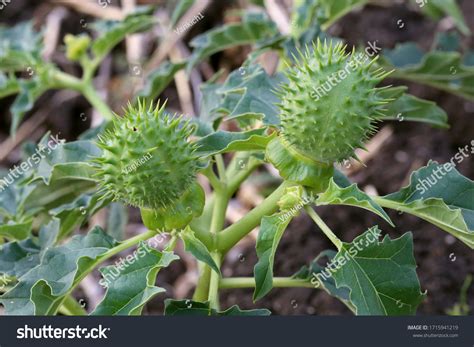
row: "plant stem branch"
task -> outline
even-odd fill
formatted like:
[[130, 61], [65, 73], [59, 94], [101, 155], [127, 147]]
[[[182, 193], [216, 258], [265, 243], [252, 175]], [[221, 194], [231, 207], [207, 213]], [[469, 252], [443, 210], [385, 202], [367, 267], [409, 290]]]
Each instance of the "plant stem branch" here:
[[206, 176], [210, 183], [213, 189], [216, 190], [222, 189], [222, 184], [221, 182], [214, 172], [213, 167], [212, 165], [209, 165], [206, 169], [202, 171], [202, 174]]
[[[212, 270], [211, 269], [209, 285], [208, 299], [210, 303], [210, 307], [214, 309], [219, 310], [219, 288], [220, 276], [219, 274]], [[220, 266], [221, 262], [221, 255], [217, 252], [213, 252], [212, 256], [217, 265]]]
[[[232, 195], [235, 193], [240, 186], [242, 182], [246, 180], [255, 169], [261, 165], [261, 161], [251, 156], [249, 152], [243, 157], [238, 157], [238, 155], [234, 156], [229, 165], [226, 174], [228, 182], [227, 189], [229, 194]], [[245, 167], [240, 167], [242, 166], [238, 164], [240, 160], [249, 160], [245, 163]]]
[[313, 209], [311, 206], [305, 206], [305, 210], [306, 210], [308, 214], [324, 233], [336, 247], [339, 251], [340, 250], [342, 246], [342, 242], [332, 231], [320, 217]]
[[193, 295], [193, 300], [198, 301], [205, 301], [208, 299], [209, 291], [210, 278], [212, 270], [210, 267], [203, 263], [202, 264], [202, 269], [200, 277], [199, 277], [197, 285]]
[[89, 102], [106, 120], [112, 120], [114, 116], [108, 105], [103, 101], [97, 93], [92, 84], [92, 81], [88, 80], [81, 80], [73, 76], [63, 72], [59, 71], [54, 71], [52, 78], [52, 86], [55, 88], [62, 88], [71, 89], [80, 92]]
[[217, 167], [220, 180], [224, 183], [226, 182], [226, 173], [224, 161], [223, 156], [220, 154], [216, 154], [215, 157]]
[[[252, 277], [237, 277], [235, 278], [225, 278], [221, 279], [219, 284], [220, 288], [224, 289], [255, 288], [255, 279]], [[308, 281], [303, 280], [299, 279], [295, 279], [290, 277], [273, 277], [273, 287], [288, 288], [293, 287], [312, 288], [316, 287]]]
[[224, 254], [238, 242], [260, 224], [261, 219], [265, 216], [268, 216], [274, 213], [278, 210], [278, 202], [285, 192], [286, 188], [293, 184], [285, 181], [270, 195], [258, 206], [253, 209], [244, 217], [237, 222], [223, 230], [222, 232], [217, 235], [217, 248]]
[[114, 119], [114, 115], [107, 104], [101, 99], [94, 88], [91, 84], [85, 84], [81, 91], [84, 96], [95, 109], [102, 115], [104, 119], [110, 121]]

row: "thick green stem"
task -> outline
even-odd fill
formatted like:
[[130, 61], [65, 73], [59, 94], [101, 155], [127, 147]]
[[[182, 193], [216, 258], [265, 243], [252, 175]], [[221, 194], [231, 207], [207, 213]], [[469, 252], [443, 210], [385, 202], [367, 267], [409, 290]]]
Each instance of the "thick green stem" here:
[[[216, 250], [216, 240], [217, 234], [224, 228], [227, 208], [230, 197], [227, 191], [224, 162], [221, 155], [217, 155], [216, 159], [219, 175], [219, 181], [214, 181], [214, 200], [212, 216], [210, 224], [210, 233], [213, 238], [212, 251], [213, 249], [212, 256], [217, 265], [220, 266], [222, 257], [220, 253]], [[219, 274], [210, 270], [208, 265], [204, 265], [202, 277], [206, 276], [209, 280], [207, 282], [201, 278], [198, 282], [195, 292], [194, 297], [201, 297], [206, 292], [205, 288], [207, 287], [208, 299], [212, 308], [219, 309], [219, 297], [218, 293], [219, 287]], [[208, 172], [211, 177], [215, 176], [212, 171], [212, 175]]]
[[74, 76], [68, 74], [57, 70], [54, 70], [50, 83], [53, 88], [63, 88], [72, 89], [80, 92], [82, 87], [83, 87], [83, 81]]
[[217, 235], [217, 247], [223, 255], [238, 242], [260, 224], [261, 219], [265, 216], [268, 216], [276, 212], [279, 208], [277, 204], [280, 199], [284, 194], [287, 187], [289, 187], [294, 184], [285, 181], [269, 196], [258, 206], [253, 209], [244, 217], [237, 222], [225, 229]]
[[[245, 181], [254, 170], [261, 165], [261, 161], [255, 158], [250, 156], [250, 153], [247, 153], [244, 157], [236, 155], [232, 160], [229, 165], [227, 170], [226, 175], [228, 181], [228, 185], [227, 189], [230, 195], [234, 194], [240, 186], [243, 181]], [[248, 160], [243, 166], [238, 162], [242, 160]]]
[[[255, 288], [255, 279], [252, 277], [237, 277], [235, 278], [222, 278], [219, 284], [220, 288], [225, 289], [250, 288]], [[295, 279], [290, 277], [273, 277], [273, 287], [284, 287], [288, 288], [290, 287], [315, 288], [315, 286], [308, 281], [303, 280], [299, 279]]]
[[313, 209], [311, 206], [306, 206], [305, 209], [306, 210], [308, 214], [313, 220], [320, 228], [323, 232], [330, 240], [336, 247], [339, 251], [340, 250], [342, 246], [342, 242], [332, 231], [320, 217]]
[[217, 154], [216, 156], [215, 154], [215, 158], [218, 171], [221, 182], [226, 183], [226, 172], [225, 167], [224, 160], [221, 154]]
[[[229, 198], [237, 191], [243, 181], [245, 181], [255, 169], [261, 165], [261, 161], [251, 156], [246, 166], [242, 168], [238, 166], [238, 160], [235, 156], [228, 166], [226, 171], [227, 185], [226, 191]], [[209, 232], [213, 209], [214, 207], [214, 195], [212, 195], [207, 198], [204, 210], [202, 215], [191, 222], [191, 226], [197, 237], [210, 248], [210, 244], [212, 239]], [[214, 172], [210, 173], [207, 168], [203, 173], [210, 181], [213, 180], [211, 183], [214, 189], [221, 186], [221, 183], [216, 176]], [[215, 175], [211, 178], [207, 175]], [[251, 154], [247, 154], [248, 157]]]
[[207, 300], [209, 295], [209, 287], [211, 275], [211, 271], [212, 271], [210, 267], [203, 263], [200, 264], [202, 264], [202, 268], [200, 276], [193, 296], [193, 300], [198, 301], [202, 301], [202, 302]]
[[114, 116], [113, 113], [108, 106], [100, 97], [97, 93], [92, 84], [92, 81], [88, 80], [81, 80], [71, 75], [64, 73], [60, 71], [55, 71], [52, 76], [52, 80], [51, 83], [54, 88], [63, 88], [75, 90], [81, 93], [98, 112], [107, 120], [112, 120]]
[[[216, 238], [218, 233], [222, 230], [225, 224], [225, 220], [226, 214], [229, 198], [225, 190], [221, 191], [215, 191], [215, 198], [212, 217], [211, 221], [210, 230], [211, 234]], [[213, 249], [217, 246], [214, 244]]]
[[89, 102], [106, 120], [110, 121], [114, 119], [114, 115], [107, 104], [101, 99], [94, 88], [91, 84], [85, 84], [81, 91], [84, 96]]
[[[219, 302], [219, 289], [220, 275], [214, 271], [212, 270], [210, 274], [209, 289], [208, 295], [208, 299], [210, 303], [210, 307], [214, 309], [218, 310], [220, 305]], [[215, 252], [211, 255], [218, 266], [220, 266], [221, 262], [221, 256], [219, 253]]]

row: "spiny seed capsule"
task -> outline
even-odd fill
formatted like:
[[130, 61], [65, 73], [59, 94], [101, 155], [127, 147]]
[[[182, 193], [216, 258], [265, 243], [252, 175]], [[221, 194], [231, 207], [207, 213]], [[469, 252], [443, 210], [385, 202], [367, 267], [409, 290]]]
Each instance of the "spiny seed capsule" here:
[[164, 208], [171, 208], [193, 184], [197, 170], [197, 158], [195, 154], [195, 145], [189, 142], [188, 138], [194, 130], [187, 122], [183, 122], [181, 118], [173, 118], [164, 114], [165, 104], [147, 108], [144, 103], [139, 103], [138, 107], [129, 106], [124, 117], [114, 119], [113, 129], [100, 136], [99, 146], [103, 151], [102, 156], [94, 161], [98, 164], [98, 176], [105, 197], [109, 197], [118, 200], [124, 201], [133, 206], [156, 210]]
[[357, 147], [364, 148], [364, 142], [375, 130], [374, 122], [383, 114], [383, 107], [388, 101], [379, 94], [380, 89], [374, 87], [389, 74], [380, 69], [374, 70], [372, 66], [376, 59], [368, 61], [368, 56], [361, 53], [345, 53], [345, 47], [340, 42], [333, 47], [333, 43], [322, 43], [318, 40], [317, 44], [313, 43], [312, 48], [306, 47], [305, 53], [299, 53], [300, 57], [295, 57], [296, 64], [289, 67], [285, 74], [288, 80], [277, 93], [281, 99], [280, 109], [282, 144], [286, 147], [305, 157], [324, 164], [332, 164], [355, 156], [354, 151]]

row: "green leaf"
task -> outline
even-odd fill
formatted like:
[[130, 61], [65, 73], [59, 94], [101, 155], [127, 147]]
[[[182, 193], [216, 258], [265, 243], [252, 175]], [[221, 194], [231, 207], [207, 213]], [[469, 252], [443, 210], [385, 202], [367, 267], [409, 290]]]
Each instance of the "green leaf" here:
[[195, 2], [195, 0], [179, 0], [174, 9], [171, 16], [170, 23], [171, 27], [173, 27], [177, 24], [179, 20], [185, 13]]
[[91, 141], [78, 141], [66, 143], [62, 143], [58, 136], [52, 136], [47, 142], [45, 139], [39, 147], [39, 151], [36, 155], [42, 157], [38, 165], [35, 175], [34, 180], [42, 180], [45, 184], [49, 184], [53, 180], [71, 180], [76, 179], [96, 182], [92, 177], [95, 172], [90, 160], [95, 157], [100, 156], [101, 150]]
[[116, 245], [115, 241], [97, 226], [85, 236], [75, 236], [67, 244], [48, 249], [45, 253], [40, 264], [29, 271], [18, 279], [18, 284], [0, 298], [0, 302], [5, 306], [6, 315], [48, 315], [56, 313], [64, 297], [95, 265], [94, 261], [110, 249]]
[[[379, 119], [403, 121], [406, 120], [426, 123], [439, 128], [449, 128], [448, 119], [446, 112], [437, 106], [435, 102], [421, 99], [409, 94], [402, 94], [401, 96], [397, 96], [396, 100], [390, 102], [387, 106], [386, 117], [382, 117]], [[406, 90], [406, 87], [397, 87], [388, 89]], [[389, 93], [384, 93], [384, 97], [390, 98]]]
[[[77, 204], [78, 209], [68, 209], [70, 203], [74, 204], [76, 199], [80, 198], [81, 195], [91, 191], [96, 188], [96, 183], [92, 181], [76, 179], [65, 180], [67, 179], [59, 180], [52, 179], [47, 186], [43, 181], [39, 181], [29, 184], [28, 187], [32, 187], [33, 189], [25, 199], [23, 205], [26, 215], [31, 216], [41, 212], [50, 213], [47, 211], [52, 211], [56, 212], [55, 208], [65, 207], [64, 212], [67, 213], [69, 211], [79, 212], [83, 213], [84, 211], [79, 210], [81, 205]], [[66, 216], [61, 214], [63, 212], [59, 210], [58, 215], [63, 221]]]
[[147, 30], [152, 26], [155, 21], [153, 17], [142, 12], [138, 12], [127, 16], [123, 21], [108, 21], [96, 23], [95, 27], [101, 34], [92, 44], [92, 51], [94, 54], [96, 59], [102, 59], [120, 42], [124, 39], [127, 35]]
[[41, 61], [41, 53], [43, 48], [42, 43], [42, 34], [38, 33], [34, 31], [32, 22], [23, 22], [11, 27], [0, 26], [0, 36], [2, 39], [0, 42], [0, 70], [7, 71], [18, 71], [26, 69], [28, 67], [32, 67]]
[[261, 224], [256, 243], [256, 249], [258, 261], [254, 268], [255, 285], [255, 289], [253, 297], [254, 302], [265, 296], [272, 288], [273, 284], [273, 267], [276, 250], [285, 230], [292, 218], [291, 216], [287, 216], [283, 211], [270, 216], [266, 216], [262, 218]]
[[233, 306], [224, 311], [219, 311], [210, 308], [209, 302], [199, 302], [191, 300], [179, 300], [165, 299], [165, 315], [170, 316], [188, 315], [189, 316], [267, 316], [272, 313], [268, 310], [264, 309], [242, 310], [236, 305]]
[[216, 93], [218, 89], [222, 86], [218, 84], [211, 80], [201, 84], [200, 88], [202, 96], [201, 107], [199, 115], [199, 120], [206, 123], [206, 124], [210, 124], [212, 129], [212, 124], [215, 120], [220, 118], [222, 115], [215, 111], [219, 106], [221, 102], [221, 98]]
[[221, 87], [214, 90], [210, 90], [211, 93], [216, 93], [220, 98], [219, 104], [212, 112], [217, 114], [214, 118], [219, 115], [225, 116], [228, 119], [235, 119], [245, 126], [249, 120], [262, 119], [264, 124], [269, 125], [278, 125], [280, 122], [278, 115], [279, 111], [276, 105], [279, 101], [278, 97], [274, 92], [277, 88], [279, 83], [285, 78], [281, 75], [269, 76], [262, 67], [255, 63], [252, 64], [248, 63], [241, 68], [232, 72]]
[[296, 0], [293, 5], [295, 10], [292, 11], [291, 24], [291, 32], [293, 37], [298, 38], [302, 36], [304, 32], [314, 25], [318, 16], [318, 14], [322, 14], [322, 9], [319, 5], [318, 1], [310, 0]]
[[271, 311], [267, 309], [260, 309], [246, 310], [242, 310], [236, 305], [234, 305], [224, 311], [221, 311], [217, 313], [217, 315], [222, 316], [267, 316], [271, 315]]
[[267, 16], [262, 13], [248, 13], [243, 16], [241, 23], [228, 24], [218, 28], [210, 30], [194, 38], [189, 45], [195, 48], [188, 64], [188, 72], [199, 62], [215, 53], [231, 47], [256, 43], [270, 38], [278, 33], [276, 26]]
[[327, 29], [333, 23], [356, 8], [364, 6], [370, 0], [340, 0], [336, 1], [330, 0], [316, 0], [319, 7], [323, 8], [323, 13], [322, 17], [324, 18], [323, 25], [323, 29]]
[[123, 240], [125, 233], [125, 228], [127, 224], [128, 220], [128, 212], [127, 207], [120, 203], [115, 202], [110, 205], [108, 214], [107, 223], [107, 233], [115, 239], [119, 241]]
[[40, 253], [41, 259], [46, 251], [50, 248], [54, 246], [58, 240], [60, 232], [60, 220], [56, 218], [52, 218], [48, 224], [44, 225], [40, 229], [39, 234], [39, 238], [38, 240], [40, 248]]
[[35, 102], [47, 88], [46, 86], [36, 79], [29, 80], [18, 80], [19, 89], [19, 93], [15, 99], [10, 109], [12, 116], [12, 121], [10, 131], [11, 134], [15, 134], [18, 127], [26, 112], [30, 111], [33, 107]]
[[3, 98], [13, 94], [17, 94], [20, 90], [20, 87], [18, 79], [13, 75], [8, 76], [8, 77], [4, 74], [0, 72], [0, 98]]
[[220, 275], [220, 271], [219, 267], [215, 262], [206, 246], [198, 239], [195, 236], [193, 232], [190, 228], [187, 228], [181, 232], [180, 235], [184, 243], [185, 249], [186, 251], [191, 253], [195, 258], [205, 263], [211, 267], [214, 271]]
[[53, 219], [50, 223], [41, 227], [39, 233], [39, 238], [30, 237], [21, 241], [15, 241], [7, 243], [1, 246], [0, 251], [0, 273], [6, 274], [18, 278], [20, 277], [33, 268], [38, 265], [45, 252], [56, 242], [59, 230], [59, 220]]
[[30, 238], [20, 241], [19, 241], [15, 241], [3, 244], [0, 249], [0, 273], [6, 274], [11, 276], [20, 277], [34, 267], [39, 263], [39, 255], [40, 249], [38, 245]]
[[455, 31], [448, 32], [441, 32], [437, 33], [434, 41], [433, 46], [435, 50], [444, 51], [460, 51], [462, 47], [461, 44], [461, 36]]
[[355, 183], [347, 187], [340, 187], [335, 183], [333, 178], [331, 178], [327, 190], [319, 195], [316, 201], [316, 205], [348, 205], [363, 208], [372, 212], [380, 216], [388, 223], [393, 226], [394, 225], [390, 218], [382, 208], [369, 196], [358, 188]]
[[[66, 203], [54, 208], [49, 208], [49, 214], [59, 219], [61, 227], [60, 226], [59, 238], [62, 239], [73, 231], [77, 227], [82, 224], [99, 209], [109, 202], [108, 200], [102, 199], [100, 194], [90, 194], [86, 193], [79, 196], [71, 202]], [[117, 240], [121, 240], [114, 237], [114, 235], [108, 232], [108, 234], [115, 238]]]
[[338, 288], [345, 287], [350, 289], [350, 301], [355, 306], [357, 315], [411, 315], [416, 313], [417, 306], [421, 303], [425, 295], [421, 293], [419, 281], [416, 272], [416, 264], [413, 254], [413, 242], [411, 233], [406, 233], [398, 239], [392, 240], [386, 235], [383, 240], [379, 242], [380, 231], [375, 226], [354, 239], [352, 243], [343, 243], [342, 247], [333, 260], [325, 275], [332, 275]]
[[32, 220], [20, 223], [10, 222], [6, 224], [0, 225], [0, 236], [3, 236], [11, 240], [22, 240], [28, 238], [31, 232], [32, 226]]
[[465, 21], [461, 10], [455, 0], [429, 0], [421, 7], [422, 11], [434, 19], [437, 20], [441, 19], [444, 16], [450, 16], [455, 24], [459, 31], [465, 35], [470, 35], [470, 30]]
[[177, 72], [182, 69], [186, 66], [186, 62], [172, 63], [168, 61], [152, 71], [150, 73], [146, 78], [145, 85], [142, 90], [139, 91], [137, 96], [141, 98], [145, 98], [148, 100], [152, 100], [159, 96], [161, 92], [165, 89], [172, 80]]
[[[124, 263], [124, 269], [117, 269], [117, 266], [111, 266], [100, 269], [103, 278], [99, 283], [107, 287], [107, 291], [103, 299], [90, 315], [139, 315], [147, 302], [156, 295], [166, 290], [155, 286], [156, 277], [160, 269], [169, 265], [173, 261], [180, 258], [171, 252], [160, 252], [150, 247], [142, 242], [134, 253], [126, 257]], [[111, 281], [108, 280], [108, 276], [117, 272], [120, 274]]]
[[[23, 217], [24, 209], [24, 205], [25, 201], [31, 192], [34, 190], [35, 186], [33, 185], [28, 185], [24, 186], [15, 181], [10, 184], [7, 183], [11, 182], [11, 177], [8, 182], [5, 178], [5, 181], [0, 180], [0, 216], [3, 216], [10, 220], [16, 220], [21, 217]], [[4, 182], [8, 184], [8, 185], [4, 186]]]
[[337, 253], [332, 250], [325, 250], [318, 255], [315, 259], [313, 259], [309, 265], [303, 265], [297, 273], [292, 276], [292, 278], [304, 280], [313, 284], [315, 288], [321, 288], [326, 291], [329, 295], [334, 296], [346, 305], [352, 310], [355, 311], [355, 309], [349, 301], [349, 296], [350, 292], [348, 288], [345, 287], [337, 288], [334, 279], [331, 277], [326, 277], [321, 274], [325, 269], [324, 267], [320, 266], [318, 262], [327, 256], [329, 264], [332, 261]]
[[202, 157], [211, 156], [220, 153], [224, 153], [232, 151], [242, 151], [265, 150], [267, 144], [275, 135], [265, 135], [266, 129], [261, 127], [260, 129], [256, 129], [245, 132], [229, 132], [220, 130], [202, 138], [197, 143], [198, 145], [197, 154]]
[[461, 96], [470, 100], [474, 100], [474, 67], [463, 64], [462, 57], [459, 52], [432, 51], [425, 54], [413, 43], [407, 43], [397, 46], [392, 50], [386, 50], [384, 56], [382, 63], [387, 69], [396, 69], [391, 76], [395, 78], [399, 78], [430, 86]]
[[[414, 215], [435, 225], [457, 238], [474, 250], [474, 182], [460, 174], [453, 166], [465, 159], [459, 152], [453, 158], [452, 163], [439, 164], [435, 162], [431, 162], [426, 166], [412, 173], [410, 180], [410, 184], [399, 191], [383, 197], [374, 198], [380, 205]], [[470, 146], [474, 146], [473, 141]]]

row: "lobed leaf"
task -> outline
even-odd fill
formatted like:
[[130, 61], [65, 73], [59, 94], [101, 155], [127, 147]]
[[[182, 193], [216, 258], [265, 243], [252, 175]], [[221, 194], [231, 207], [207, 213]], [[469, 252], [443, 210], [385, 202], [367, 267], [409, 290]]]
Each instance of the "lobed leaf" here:
[[[387, 116], [379, 118], [384, 120], [411, 121], [421, 122], [429, 124], [435, 127], [444, 128], [449, 128], [448, 119], [446, 112], [437, 106], [435, 102], [430, 101], [418, 98], [412, 95], [404, 93], [395, 100], [389, 103], [385, 112]], [[399, 87], [395, 89], [406, 89], [406, 87]]]
[[5, 307], [6, 314], [13, 315], [48, 315], [56, 313], [64, 298], [74, 287], [95, 265], [95, 260], [116, 245], [115, 241], [98, 227], [96, 227], [85, 236], [76, 236], [64, 245], [48, 249], [44, 254], [39, 265], [33, 268], [18, 279], [18, 283], [10, 290], [0, 297], [0, 301]]
[[155, 21], [153, 17], [147, 14], [148, 10], [147, 8], [146, 10], [131, 14], [121, 21], [106, 21], [95, 23], [95, 28], [100, 32], [100, 36], [92, 43], [92, 52], [94, 53], [95, 59], [102, 59], [120, 42], [128, 35], [149, 29], [153, 25]]
[[425, 54], [413, 43], [406, 43], [397, 46], [392, 50], [387, 50], [384, 55], [383, 64], [388, 69], [396, 69], [391, 77], [404, 79], [419, 83], [428, 85], [463, 97], [470, 100], [474, 100], [474, 67], [463, 62], [463, 59], [459, 52], [432, 51]]
[[47, 85], [43, 84], [41, 80], [36, 78], [28, 80], [19, 80], [18, 83], [19, 92], [12, 105], [10, 108], [10, 111], [12, 115], [12, 119], [10, 131], [11, 134], [15, 134], [18, 127], [25, 114], [32, 109], [36, 100], [48, 89]]
[[159, 66], [159, 67], [151, 71], [147, 77], [143, 89], [138, 92], [137, 97], [144, 98], [148, 100], [152, 100], [160, 95], [160, 94], [168, 85], [173, 79], [176, 73], [182, 69], [186, 66], [186, 62], [172, 63], [168, 61]]
[[225, 116], [228, 119], [235, 119], [244, 125], [250, 120], [261, 119], [265, 125], [278, 125], [280, 122], [278, 115], [279, 111], [276, 105], [279, 99], [275, 92], [279, 83], [285, 78], [281, 75], [269, 76], [262, 67], [257, 64], [251, 64], [243, 67], [232, 72], [221, 87], [214, 91], [220, 98], [219, 104], [213, 111]]
[[0, 235], [10, 240], [22, 240], [28, 238], [31, 232], [32, 228], [32, 221], [31, 219], [25, 222], [11, 222], [4, 224], [0, 225]]
[[107, 220], [107, 227], [106, 232], [110, 235], [115, 239], [119, 241], [123, 240], [125, 235], [125, 229], [128, 222], [128, 211], [127, 207], [121, 203], [117, 202], [110, 203]]
[[2, 39], [0, 43], [0, 70], [5, 71], [17, 71], [24, 70], [28, 67], [32, 67], [41, 61], [41, 53], [43, 48], [42, 41], [42, 34], [34, 31], [32, 22], [22, 22], [12, 27], [0, 26], [0, 36]]
[[210, 308], [209, 302], [199, 302], [191, 300], [179, 300], [165, 299], [165, 315], [170, 316], [188, 315], [197, 316], [267, 316], [271, 314], [270, 310], [264, 309], [242, 310], [236, 305], [233, 306], [224, 311], [220, 311]]
[[332, 250], [325, 250], [318, 255], [315, 259], [313, 259], [309, 265], [305, 265], [296, 273], [292, 277], [292, 278], [304, 280], [313, 284], [316, 289], [320, 287], [330, 295], [338, 299], [351, 309], [353, 312], [355, 309], [349, 301], [350, 290], [346, 287], [337, 288], [333, 277], [328, 277], [322, 276], [322, 272], [326, 269], [318, 263], [324, 258], [327, 257], [328, 263], [332, 261], [337, 253]]
[[171, 16], [170, 23], [172, 27], [176, 25], [181, 17], [185, 14], [188, 9], [195, 3], [195, 0], [179, 0], [174, 9]]
[[255, 289], [253, 297], [254, 302], [265, 296], [272, 288], [273, 284], [273, 267], [276, 250], [285, 230], [292, 218], [292, 216], [285, 215], [285, 212], [280, 212], [270, 216], [266, 216], [262, 218], [259, 232], [256, 243], [256, 249], [258, 261], [254, 268], [255, 285]]
[[324, 18], [323, 23], [323, 29], [327, 28], [336, 21], [356, 8], [362, 7], [370, 1], [368, 0], [341, 0], [337, 1], [327, 0], [316, 0], [317, 4], [324, 10], [322, 17]]
[[196, 152], [199, 156], [204, 157], [211, 156], [220, 153], [224, 153], [234, 151], [242, 151], [265, 150], [266, 146], [274, 136], [276, 134], [266, 135], [266, 128], [259, 128], [261, 129], [256, 129], [245, 132], [231, 132], [219, 130], [204, 137], [197, 141], [198, 146], [199, 146]]
[[[77, 227], [81, 225], [98, 210], [108, 204], [110, 200], [101, 199], [101, 195], [97, 193], [93, 194], [89, 193], [80, 194], [80, 195], [71, 202], [67, 202], [49, 210], [49, 214], [59, 219], [60, 221], [60, 227], [59, 238], [62, 239], [68, 235]], [[107, 233], [117, 240], [121, 240], [114, 237], [114, 235], [109, 232]]]
[[[436, 20], [440, 19], [444, 16], [450, 16], [458, 30], [465, 35], [470, 35], [470, 30], [466, 23], [463, 15], [458, 5], [455, 0], [432, 0], [425, 2], [421, 8], [424, 13]], [[417, 3], [420, 1], [418, 0]]]
[[[168, 266], [173, 261], [180, 258], [171, 252], [161, 252], [150, 247], [145, 243], [142, 242], [133, 255], [129, 255], [125, 258], [129, 265], [124, 267], [124, 269], [119, 271], [119, 275], [112, 282], [107, 282], [107, 290], [103, 299], [90, 315], [139, 315], [146, 303], [156, 295], [165, 291], [164, 289], [155, 286], [156, 277], [160, 269]], [[107, 274], [112, 273], [116, 266], [111, 266], [100, 269], [103, 276], [102, 282], [107, 278]]]
[[45, 184], [49, 184], [53, 180], [69, 180], [76, 179], [81, 180], [96, 181], [91, 177], [95, 172], [90, 162], [91, 159], [100, 155], [100, 149], [91, 141], [78, 141], [66, 143], [61, 143], [56, 135], [55, 140], [49, 140], [50, 146], [47, 145], [45, 140], [38, 148], [43, 148], [42, 154], [37, 155], [42, 157], [39, 163], [33, 180], [37, 180], [41, 179]]
[[[404, 315], [415, 314], [417, 307], [426, 296], [420, 292], [420, 285], [416, 272], [416, 264], [413, 253], [413, 242], [411, 233], [406, 233], [398, 239], [392, 240], [386, 234], [382, 242], [378, 241], [380, 233], [377, 227], [373, 227], [357, 237], [350, 243], [344, 243], [332, 261], [336, 268], [332, 272], [337, 288], [345, 287], [350, 290], [350, 301], [356, 309], [356, 315]], [[326, 274], [331, 274], [330, 270], [326, 270]], [[369, 240], [369, 236], [375, 239], [374, 241]]]
[[223, 26], [219, 28], [213, 29], [195, 37], [190, 43], [194, 50], [188, 65], [188, 71], [199, 62], [215, 53], [231, 47], [250, 44], [257, 43], [270, 38], [278, 33], [276, 26], [267, 16], [262, 13], [248, 13], [243, 16], [241, 23], [229, 24]]
[[368, 195], [359, 189], [355, 183], [347, 187], [342, 187], [335, 183], [334, 179], [331, 177], [327, 190], [319, 195], [316, 201], [316, 205], [348, 205], [363, 208], [372, 212], [380, 216], [388, 223], [393, 226], [394, 225], [390, 218], [382, 208]]
[[0, 98], [3, 98], [13, 94], [17, 94], [19, 92], [20, 88], [18, 79], [13, 75], [6, 76], [6, 75], [1, 72], [0, 73]]
[[454, 161], [460, 162], [464, 159], [459, 152], [451, 163], [439, 164], [435, 162], [431, 162], [426, 166], [412, 173], [409, 185], [403, 188], [398, 192], [374, 199], [382, 206], [412, 214], [433, 224], [457, 238], [470, 247], [474, 249], [474, 182], [460, 174], [454, 167]]

